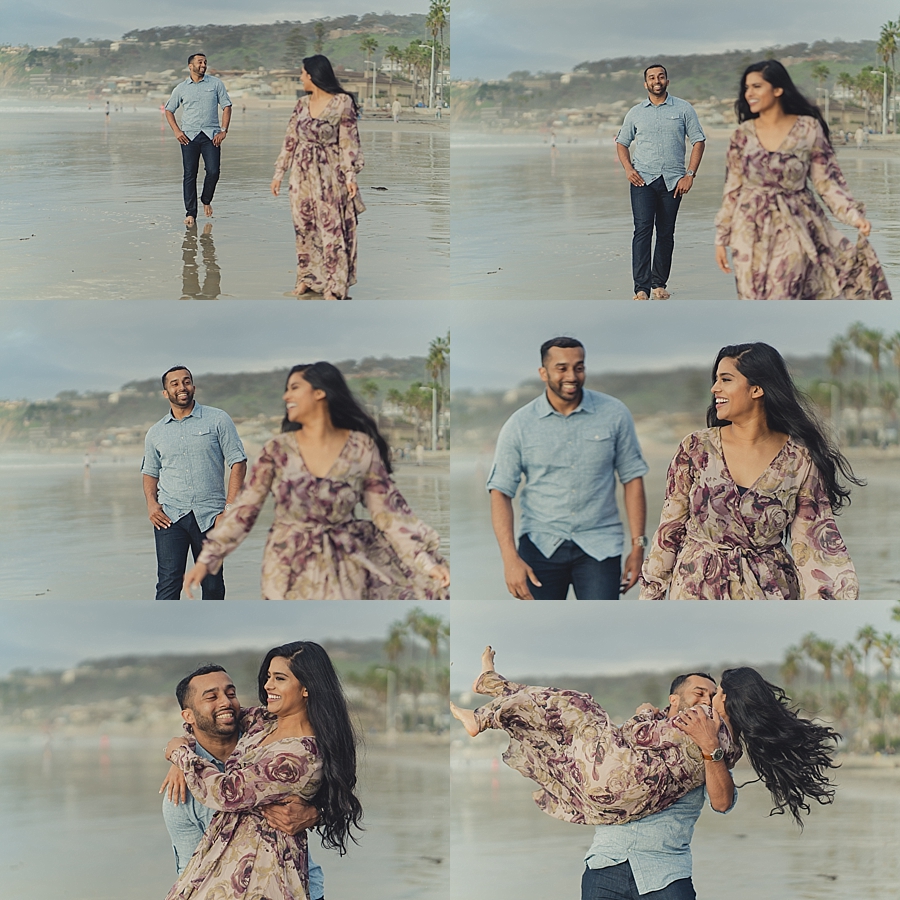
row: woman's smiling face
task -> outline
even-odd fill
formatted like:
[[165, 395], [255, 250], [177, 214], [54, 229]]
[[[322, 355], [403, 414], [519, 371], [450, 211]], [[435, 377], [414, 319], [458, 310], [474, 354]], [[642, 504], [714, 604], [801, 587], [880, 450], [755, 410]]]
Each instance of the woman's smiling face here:
[[303, 422], [315, 409], [318, 403], [325, 399], [325, 391], [314, 389], [310, 383], [303, 377], [302, 373], [298, 372], [290, 376], [283, 396], [288, 420], [292, 422]]
[[308, 692], [292, 672], [288, 660], [282, 657], [275, 657], [270, 661], [265, 688], [267, 695], [267, 708], [269, 712], [279, 716], [284, 716], [303, 712], [306, 707]]
[[761, 387], [751, 384], [738, 368], [736, 359], [725, 357], [717, 365], [716, 378], [710, 390], [713, 395], [718, 420], [732, 421], [751, 412], [755, 412], [764, 395]]

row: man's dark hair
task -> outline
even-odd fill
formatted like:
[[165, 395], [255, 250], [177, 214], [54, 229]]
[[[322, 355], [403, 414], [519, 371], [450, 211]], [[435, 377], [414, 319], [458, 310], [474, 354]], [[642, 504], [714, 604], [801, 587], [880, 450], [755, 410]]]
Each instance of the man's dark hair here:
[[201, 56], [202, 57], [207, 58], [205, 53], [201, 52], [195, 52], [189, 56], [187, 61], [189, 66], [195, 57]]
[[165, 391], [166, 385], [166, 379], [167, 375], [173, 372], [182, 370], [187, 371], [193, 381], [193, 375], [186, 366], [182, 365], [176, 365], [164, 372], [161, 378], [162, 387]]
[[557, 347], [564, 349], [569, 349], [580, 348], [584, 351], [584, 345], [578, 340], [574, 338], [561, 336], [546, 341], [541, 345], [540, 352], [542, 366], [544, 363], [550, 348]]
[[190, 674], [184, 677], [178, 684], [175, 691], [176, 697], [182, 710], [188, 707], [186, 702], [190, 687], [190, 682], [196, 677], [217, 672], [227, 672], [222, 666], [211, 664], [207, 664], [200, 667]]
[[672, 681], [669, 692], [669, 695], [675, 694], [682, 685], [691, 677], [701, 677], [710, 681], [715, 685], [716, 681], [709, 673], [701, 672], [693, 672], [679, 675]]
[[661, 68], [667, 80], [668, 78], [666, 67], [661, 64], [653, 64], [647, 67], [646, 67], [643, 73], [643, 79], [646, 83], [647, 76], [647, 72], [652, 69]]

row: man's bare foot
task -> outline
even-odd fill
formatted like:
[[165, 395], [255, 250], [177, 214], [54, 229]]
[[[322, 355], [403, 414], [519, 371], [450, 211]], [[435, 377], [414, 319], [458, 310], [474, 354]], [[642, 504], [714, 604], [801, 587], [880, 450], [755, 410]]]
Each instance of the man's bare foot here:
[[665, 288], [660, 287], [652, 289], [651, 294], [651, 299], [656, 300], [667, 300], [671, 298], [670, 294]]
[[204, 204], [204, 213], [207, 218], [211, 218], [213, 215], [213, 210], [211, 204]]
[[187, 215], [183, 223], [188, 227], [194, 227], [196, 223], [194, 216]]
[[475, 718], [474, 711], [460, 708], [451, 702], [450, 707], [452, 715], [463, 724], [468, 734], [473, 737], [477, 736], [479, 732], [478, 725]]
[[645, 301], [649, 299], [648, 295], [643, 291], [637, 291], [634, 295], [633, 299], [636, 300]]

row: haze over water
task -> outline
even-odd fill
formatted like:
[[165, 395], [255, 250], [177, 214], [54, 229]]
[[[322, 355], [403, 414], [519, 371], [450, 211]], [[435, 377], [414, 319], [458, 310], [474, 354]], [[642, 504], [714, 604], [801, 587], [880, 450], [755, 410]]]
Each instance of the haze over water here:
[[[0, 135], [0, 153], [7, 190], [0, 207], [0, 245], [7, 252], [0, 298], [13, 299], [264, 299], [281, 298], [293, 288], [296, 271], [295, 241], [286, 188], [276, 200], [268, 189], [291, 109], [287, 106], [242, 111], [239, 99], [222, 153], [222, 173], [213, 203], [214, 219], [206, 220], [201, 207], [197, 230], [187, 231], [183, 224], [181, 153], [158, 109], [125, 107], [105, 121], [103, 101], [62, 106], [43, 101], [0, 101], [5, 126]], [[366, 165], [360, 176], [361, 193], [368, 210], [360, 216], [358, 284], [350, 290], [353, 299], [427, 299], [445, 292], [449, 281], [449, 133], [430, 124], [361, 121], [360, 134]]]

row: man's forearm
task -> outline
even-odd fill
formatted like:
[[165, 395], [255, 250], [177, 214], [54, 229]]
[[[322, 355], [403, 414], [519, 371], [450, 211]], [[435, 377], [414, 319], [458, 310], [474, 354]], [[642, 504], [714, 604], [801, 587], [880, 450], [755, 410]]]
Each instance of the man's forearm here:
[[731, 807], [734, 795], [734, 783], [730, 772], [725, 761], [713, 761], [705, 760], [705, 766], [706, 788], [710, 803], [717, 812], [727, 812]]
[[705, 146], [705, 141], [699, 141], [692, 145], [688, 168], [695, 173], [698, 171], [704, 152]]
[[632, 541], [645, 534], [646, 518], [646, 499], [642, 476], [627, 482], [624, 486], [624, 504]]
[[228, 131], [230, 123], [232, 112], [232, 106], [228, 106], [223, 108], [222, 113], [222, 123], [221, 127], [223, 131]]
[[514, 515], [512, 504], [512, 499], [499, 490], [494, 489], [490, 490], [492, 526], [500, 549], [501, 555], [504, 559], [510, 554], [518, 554], [515, 542]]
[[616, 150], [618, 159], [626, 172], [629, 172], [633, 167], [630, 156], [629, 148], [620, 143], [616, 142]]
[[181, 130], [176, 120], [174, 113], [167, 109], [165, 111], [165, 117], [173, 132], [177, 135]]
[[243, 485], [247, 468], [247, 461], [243, 461], [234, 464], [231, 468], [227, 492], [226, 503], [230, 504], [236, 499]]
[[145, 474], [142, 476], [143, 484], [143, 488], [148, 508], [152, 505], [158, 505], [158, 478]]

